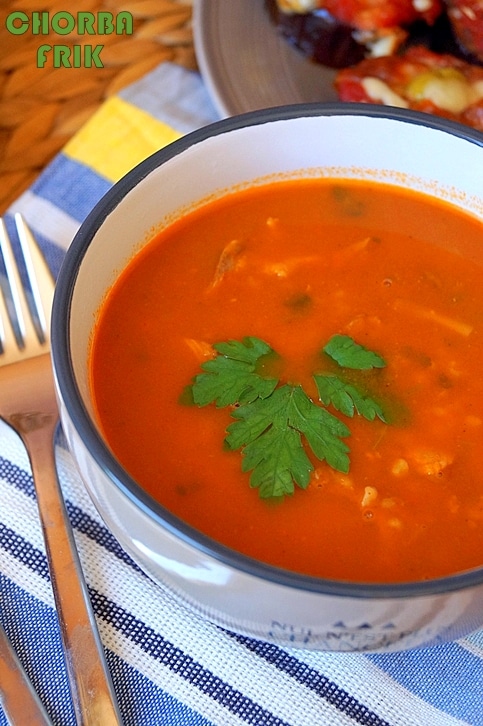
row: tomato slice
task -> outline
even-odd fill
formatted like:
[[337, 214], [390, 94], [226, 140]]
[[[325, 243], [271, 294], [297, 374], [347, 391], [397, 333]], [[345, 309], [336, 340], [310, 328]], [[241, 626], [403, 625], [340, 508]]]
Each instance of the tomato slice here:
[[443, 8], [441, 0], [431, 0], [427, 3], [423, 3], [424, 9], [418, 10], [415, 3], [410, 0], [322, 0], [321, 5], [329, 11], [333, 16], [357, 29], [366, 30], [404, 26], [408, 25], [418, 20], [423, 20], [431, 25], [442, 12]]
[[355, 65], [338, 72], [335, 79], [335, 86], [341, 101], [375, 103], [404, 107], [438, 115], [466, 124], [483, 131], [483, 67], [468, 63], [449, 54], [437, 54], [422, 46], [414, 46], [401, 55], [366, 59]]

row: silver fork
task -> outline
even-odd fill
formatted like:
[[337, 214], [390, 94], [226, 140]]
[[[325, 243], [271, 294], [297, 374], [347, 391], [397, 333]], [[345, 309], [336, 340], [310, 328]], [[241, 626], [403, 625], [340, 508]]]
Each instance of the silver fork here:
[[[50, 354], [50, 315], [54, 285], [50, 271], [28, 227], [20, 215], [14, 216], [30, 289], [29, 298], [25, 294], [21, 277], [4, 222], [0, 217], [0, 245], [6, 272], [6, 285], [0, 298], [0, 337], [2, 348], [0, 355], [0, 417], [19, 434], [29, 454], [56, 606], [64, 648], [64, 653], [77, 723], [86, 726], [118, 726], [122, 721], [74, 540], [56, 473], [54, 451], [54, 436], [58, 423], [58, 416]], [[32, 724], [22, 712], [22, 697], [18, 693], [16, 699], [8, 699], [9, 706], [17, 712], [10, 717], [15, 724]], [[0, 692], [6, 685], [2, 677]]]

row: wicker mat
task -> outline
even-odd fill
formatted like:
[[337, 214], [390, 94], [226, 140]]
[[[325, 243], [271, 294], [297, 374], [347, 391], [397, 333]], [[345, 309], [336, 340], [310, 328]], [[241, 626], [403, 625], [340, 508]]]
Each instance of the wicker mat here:
[[[43, 168], [107, 97], [147, 73], [161, 62], [169, 60], [190, 68], [196, 68], [191, 29], [191, 1], [185, 0], [2, 0], [0, 11], [0, 214], [30, 185]], [[94, 23], [94, 34], [79, 33], [78, 20], [70, 33], [56, 33], [55, 29], [68, 22], [64, 17], [67, 12], [76, 20], [79, 12], [91, 12]], [[132, 34], [111, 32], [99, 34], [99, 17], [118, 20], [122, 11], [132, 16]], [[38, 51], [43, 44], [68, 46], [55, 67], [52, 51], [46, 53], [44, 67], [39, 67]], [[27, 29], [22, 34], [10, 32], [6, 18], [17, 27]], [[35, 19], [43, 24], [33, 32]], [[103, 46], [96, 56], [94, 48], [98, 45]], [[43, 34], [48, 20], [49, 35]], [[16, 11], [24, 14], [12, 16]]]

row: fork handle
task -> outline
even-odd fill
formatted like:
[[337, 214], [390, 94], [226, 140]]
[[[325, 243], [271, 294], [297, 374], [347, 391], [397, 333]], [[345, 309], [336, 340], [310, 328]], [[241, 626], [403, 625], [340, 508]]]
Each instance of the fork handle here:
[[54, 451], [54, 436], [57, 425], [57, 416], [46, 414], [43, 421], [20, 433], [28, 450], [33, 474], [36, 484], [37, 500], [63, 643], [66, 663], [78, 726], [119, 726], [122, 721], [86, 584], [57, 476]]
[[21, 664], [3, 628], [0, 626], [0, 684], [1, 696], [0, 701], [8, 721], [16, 726], [51, 726], [51, 722], [39, 698]]

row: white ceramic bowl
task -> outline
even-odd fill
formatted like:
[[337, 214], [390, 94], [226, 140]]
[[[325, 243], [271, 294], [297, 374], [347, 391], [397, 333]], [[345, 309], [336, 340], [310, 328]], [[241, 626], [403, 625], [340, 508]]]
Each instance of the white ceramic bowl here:
[[312, 174], [379, 180], [412, 187], [449, 200], [483, 220], [483, 135], [471, 129], [411, 112], [362, 105], [339, 104], [279, 108], [228, 119], [188, 135], [144, 161], [111, 189], [87, 218], [70, 247], [58, 281], [53, 310], [52, 352], [63, 427], [83, 480], [102, 517], [127, 552], [154, 579], [194, 611], [225, 628], [279, 644], [326, 650], [399, 650], [457, 638], [483, 625], [483, 568], [432, 581], [411, 584], [367, 585], [310, 578], [269, 567], [225, 548], [191, 528], [155, 502], [129, 477], [105, 444], [93, 419], [86, 372], [87, 352], [94, 318], [106, 291], [133, 254], [159, 228], [212, 194], [278, 177], [297, 177]]

